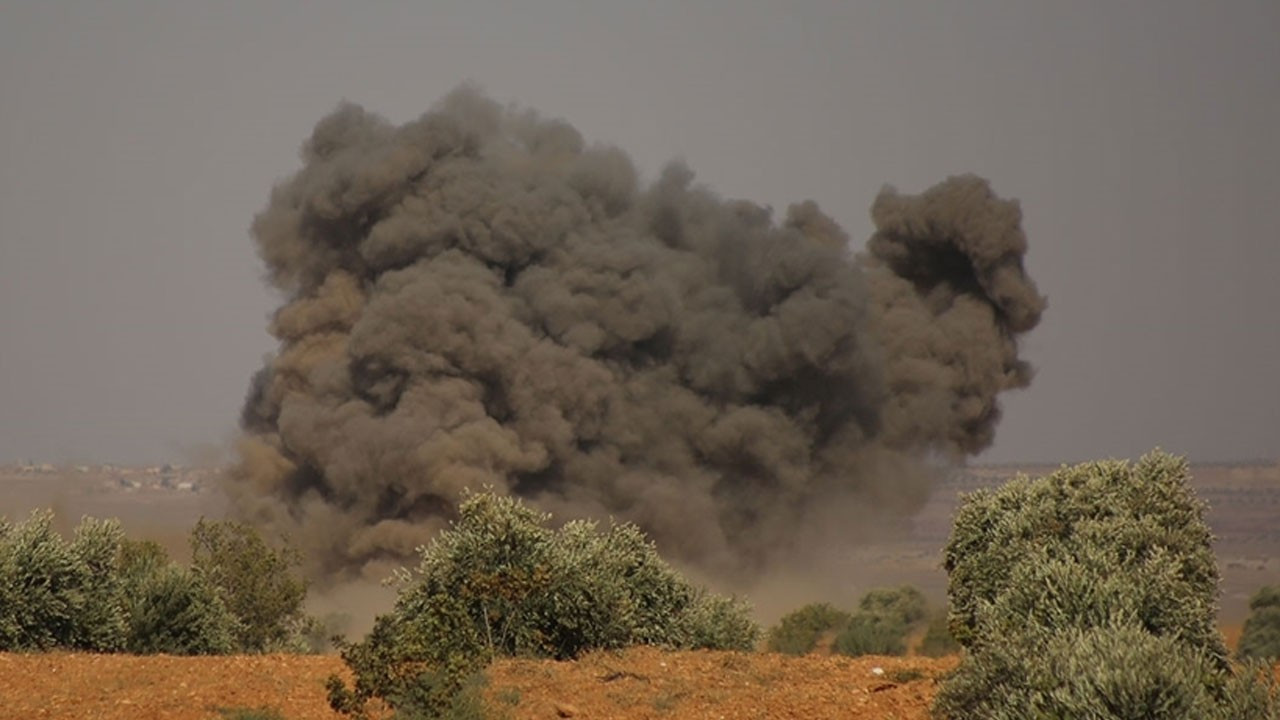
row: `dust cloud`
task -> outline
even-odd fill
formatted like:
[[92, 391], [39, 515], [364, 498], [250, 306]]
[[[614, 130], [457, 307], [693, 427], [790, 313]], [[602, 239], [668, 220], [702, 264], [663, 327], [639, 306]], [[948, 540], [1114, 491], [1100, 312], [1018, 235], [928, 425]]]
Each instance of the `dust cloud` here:
[[569, 123], [498, 103], [463, 86], [416, 120], [399, 126], [349, 103], [322, 119], [302, 148], [302, 169], [276, 187], [251, 228], [270, 283], [285, 298], [269, 325], [280, 346], [254, 378], [242, 414], [243, 435], [227, 487], [240, 516], [286, 533], [310, 556], [316, 576], [350, 580], [383, 576], [449, 522], [463, 489], [490, 486], [567, 517], [633, 520], [651, 535], [666, 556], [708, 578], [741, 578], [858, 543], [871, 523], [905, 516], [924, 503], [939, 472], [990, 445], [999, 416], [998, 394], [1028, 385], [1033, 371], [1018, 353], [1018, 337], [1036, 326], [1046, 303], [1022, 268], [1026, 246], [1018, 203], [997, 197], [981, 177], [952, 177], [916, 196], [885, 188], [870, 208], [877, 231], [856, 255], [844, 230], [811, 201], [792, 205], [779, 222], [768, 207], [719, 197], [676, 162], [647, 184], [619, 148], [588, 143]]

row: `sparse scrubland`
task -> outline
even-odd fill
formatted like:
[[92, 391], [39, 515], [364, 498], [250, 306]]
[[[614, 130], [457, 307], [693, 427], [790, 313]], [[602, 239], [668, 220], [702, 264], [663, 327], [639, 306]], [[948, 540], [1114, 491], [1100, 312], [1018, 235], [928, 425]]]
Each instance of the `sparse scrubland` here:
[[[785, 616], [761, 638], [746, 603], [710, 593], [685, 579], [662, 559], [649, 539], [634, 525], [571, 520], [560, 527], [518, 499], [487, 492], [467, 496], [454, 523], [420, 551], [419, 565], [397, 572], [398, 601], [364, 639], [339, 645], [346, 672], [328, 678], [328, 700], [333, 710], [354, 716], [449, 717], [517, 716], [522, 691], [485, 686], [493, 678], [522, 685], [528, 705], [534, 676], [519, 663], [572, 659], [590, 665], [594, 683], [633, 680], [661, 694], [647, 701], [657, 713], [699, 693], [667, 672], [661, 653], [695, 649], [732, 651], [697, 661], [697, 667], [721, 667], [726, 678], [698, 676], [705, 688], [768, 688], [779, 669], [762, 674], [752, 663], [822, 663], [824, 671], [861, 674], [851, 702], [863, 703], [886, 688], [916, 688], [897, 702], [927, 706], [936, 720], [1060, 717], [1274, 720], [1280, 716], [1272, 665], [1280, 654], [1280, 589], [1265, 586], [1254, 595], [1235, 660], [1216, 629], [1217, 569], [1201, 504], [1190, 489], [1185, 461], [1156, 451], [1135, 463], [1112, 461], [1083, 464], [964, 496], [943, 558], [949, 579], [947, 610], [929, 608], [917, 588], [873, 588], [849, 609], [814, 602]], [[307, 586], [296, 573], [303, 559], [286, 546], [275, 547], [244, 524], [201, 521], [192, 532], [193, 564], [178, 566], [157, 544], [127, 539], [116, 522], [85, 519], [69, 540], [54, 532], [51, 513], [41, 511], [18, 523], [0, 522], [0, 650], [193, 655], [302, 651], [313, 647], [321, 626], [302, 612]], [[888, 671], [878, 680], [843, 656], [873, 655]], [[884, 658], [907, 653], [961, 656], [923, 669], [927, 660]], [[715, 702], [731, 689], [698, 696], [697, 702]], [[639, 646], [659, 655], [610, 654]], [[845, 708], [855, 718], [870, 705]]]

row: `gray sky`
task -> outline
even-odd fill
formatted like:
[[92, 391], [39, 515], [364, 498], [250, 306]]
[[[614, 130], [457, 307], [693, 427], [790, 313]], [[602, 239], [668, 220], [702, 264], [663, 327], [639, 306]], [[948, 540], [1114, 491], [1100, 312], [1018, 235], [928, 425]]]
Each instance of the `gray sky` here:
[[565, 118], [592, 140], [616, 144], [651, 178], [667, 160], [683, 157], [703, 182], [726, 196], [750, 198], [782, 210], [792, 201], [813, 197], [861, 243], [872, 231], [867, 209], [882, 183], [915, 193], [953, 173], [974, 172], [991, 179], [998, 194], [1021, 199], [1030, 243], [1029, 268], [1051, 304], [1025, 347], [1040, 373], [1029, 390], [1007, 397], [997, 443], [980, 461], [1055, 461], [1139, 454], [1156, 445], [1205, 461], [1280, 457], [1280, 105], [1280, 2], [925, 2], [583, 2], [338, 3], [0, 2], [0, 460], [145, 462], [200, 459], [199, 449], [229, 442], [250, 376], [274, 345], [264, 328], [277, 300], [265, 289], [247, 229], [275, 182], [298, 168], [297, 149], [316, 121], [345, 97], [400, 123], [412, 119], [461, 81], [474, 81], [494, 97]]

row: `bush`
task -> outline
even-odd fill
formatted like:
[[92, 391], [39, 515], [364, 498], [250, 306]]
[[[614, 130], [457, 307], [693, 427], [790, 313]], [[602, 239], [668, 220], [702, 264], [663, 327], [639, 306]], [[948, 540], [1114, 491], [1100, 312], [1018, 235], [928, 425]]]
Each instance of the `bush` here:
[[858, 611], [869, 613], [887, 615], [896, 619], [904, 625], [909, 626], [915, 625], [924, 619], [926, 615], [927, 604], [923, 593], [915, 587], [905, 585], [893, 588], [878, 588], [870, 590], [859, 600]]
[[917, 651], [921, 655], [928, 657], [940, 657], [960, 652], [961, 645], [953, 638], [949, 630], [947, 612], [944, 610], [933, 614], [929, 620], [924, 636]]
[[1127, 560], [1119, 547], [1107, 546], [1105, 536], [1081, 544], [1072, 557], [1055, 557], [1041, 549], [1030, 551], [1009, 573], [1009, 587], [985, 607], [982, 637], [998, 640], [1030, 630], [1053, 632], [1069, 629], [1083, 630], [1122, 621], [1158, 636], [1176, 639], [1211, 653], [1222, 666], [1226, 651], [1216, 624], [1213, 597], [1206, 597], [1181, 575], [1182, 563], [1159, 546], [1140, 561]]
[[1134, 466], [1121, 462], [1091, 463], [1061, 470], [1037, 481], [1020, 478], [1000, 489], [968, 495], [960, 509], [944, 561], [949, 574], [950, 630], [969, 652], [936, 699], [934, 715], [955, 720], [1038, 717], [1199, 718], [1249, 720], [1275, 717], [1274, 687], [1252, 670], [1233, 671], [1214, 623], [1217, 574], [1202, 506], [1189, 490], [1186, 462], [1156, 451]]
[[1250, 658], [1274, 661], [1280, 659], [1280, 586], [1264, 586], [1251, 598], [1250, 605], [1252, 614], [1245, 622], [1239, 643], [1237, 654], [1242, 659]]
[[1161, 607], [1141, 607], [1138, 614], [1156, 620], [1172, 612], [1179, 618], [1170, 630], [1198, 642], [1216, 643], [1215, 653], [1226, 656], [1214, 626], [1218, 576], [1209, 529], [1203, 519], [1204, 505], [1195, 498], [1189, 486], [1186, 461], [1155, 451], [1135, 465], [1119, 461], [1088, 463], [1066, 468], [1040, 479], [1019, 478], [996, 490], [982, 490], [965, 497], [956, 517], [951, 539], [944, 552], [944, 565], [949, 577], [950, 623], [953, 636], [966, 648], [979, 644], [978, 628], [983, 610], [993, 605], [1004, 591], [1017, 586], [1012, 581], [1013, 572], [1026, 572], [1027, 559], [1071, 563], [1122, 583], [1126, 577], [1166, 573], [1169, 598], [1145, 597]]
[[226, 654], [236, 651], [235, 636], [237, 622], [212, 586], [199, 575], [172, 563], [160, 545], [150, 541], [125, 541], [120, 550], [117, 567], [124, 593], [128, 626], [125, 648], [129, 653], [188, 655]]
[[967, 658], [942, 686], [934, 706], [935, 715], [953, 720], [1022, 720], [1026, 718], [1106, 718], [1120, 720], [1147, 720], [1153, 718], [1223, 720], [1264, 720], [1275, 717], [1276, 705], [1270, 685], [1249, 669], [1234, 674], [1221, 669], [1213, 656], [1174, 638], [1156, 636], [1135, 625], [1110, 625], [1083, 630], [1074, 629], [1052, 634], [1031, 633], [1010, 638], [1009, 642], [987, 644], [981, 652]]
[[1263, 608], [1280, 607], [1280, 586], [1262, 586], [1250, 600], [1250, 610], [1258, 610]]
[[215, 590], [236, 621], [234, 628], [236, 645], [240, 651], [255, 652], [284, 649], [292, 637], [304, 629], [306, 622], [303, 607], [307, 585], [294, 571], [301, 563], [300, 555], [292, 548], [272, 549], [252, 527], [230, 521], [211, 522], [201, 518], [191, 533], [192, 565], [193, 572]]
[[870, 590], [859, 600], [858, 609], [849, 619], [844, 628], [836, 637], [832, 647], [835, 652], [850, 656], [873, 655], [902, 655], [906, 653], [908, 635], [925, 618], [927, 605], [923, 594], [916, 588], [906, 585], [893, 588], [878, 588]]
[[[174, 565], [158, 543], [126, 540], [117, 522], [84, 518], [68, 543], [52, 527], [52, 511], [39, 511], [19, 525], [0, 520], [0, 650], [40, 650], [58, 648], [104, 652], [124, 650], [136, 653], [207, 654], [280, 647], [290, 632], [306, 628], [300, 608], [306, 587], [289, 572], [297, 556], [269, 549], [252, 529], [232, 523], [199, 523], [191, 535], [196, 564], [190, 571]], [[238, 615], [227, 606], [233, 602]]]
[[468, 496], [459, 507], [460, 519], [423, 549], [419, 568], [396, 574], [401, 587], [393, 613], [379, 617], [366, 640], [343, 648], [343, 657], [356, 675], [353, 689], [333, 677], [329, 685], [331, 705], [339, 711], [359, 714], [369, 698], [381, 698], [402, 712], [435, 715], [449, 710], [466, 682], [496, 654], [570, 658], [588, 650], [652, 644], [684, 648], [751, 649], [758, 633], [744, 605], [706, 593], [684, 580], [658, 556], [652, 544], [632, 525], [614, 526], [602, 534], [594, 523], [574, 520], [556, 532], [544, 527], [549, 518], [514, 499], [483, 492]]
[[168, 564], [170, 560], [168, 554], [157, 542], [150, 540], [133, 540], [126, 538], [121, 540], [115, 565], [115, 569], [125, 581], [151, 572], [154, 568]]
[[828, 649], [849, 656], [869, 655], [903, 655], [907, 651], [907, 636], [927, 615], [927, 606], [924, 596], [918, 589], [906, 585], [892, 588], [876, 588], [869, 591], [860, 599], [856, 611], [851, 615], [824, 603], [807, 605], [787, 615], [769, 633], [766, 646], [772, 651], [800, 655], [813, 651], [824, 633], [836, 631]]
[[118, 578], [113, 569], [122, 534], [117, 523], [84, 518], [70, 543], [64, 541], [52, 527], [52, 511], [38, 511], [17, 525], [0, 520], [0, 650], [41, 650], [55, 647], [94, 651], [113, 651], [122, 647], [125, 637], [125, 618]]
[[836, 636], [832, 649], [841, 654], [851, 656], [874, 655], [886, 655], [897, 656], [904, 655], [906, 651], [906, 641], [910, 628], [896, 614], [860, 611], [852, 615], [844, 630]]
[[825, 633], [841, 629], [847, 625], [850, 617], [848, 613], [841, 611], [826, 603], [818, 603], [804, 606], [784, 616], [767, 634], [766, 647], [770, 651], [794, 655], [803, 655], [814, 650], [820, 637]]

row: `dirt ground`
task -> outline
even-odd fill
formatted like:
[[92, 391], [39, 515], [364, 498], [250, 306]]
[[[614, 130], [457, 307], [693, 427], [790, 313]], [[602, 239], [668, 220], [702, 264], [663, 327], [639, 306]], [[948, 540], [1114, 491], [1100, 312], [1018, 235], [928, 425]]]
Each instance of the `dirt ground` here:
[[[572, 662], [508, 659], [489, 666], [484, 694], [492, 717], [507, 720], [579, 719], [698, 720], [774, 719], [925, 720], [941, 678], [957, 664], [959, 658], [805, 656], [800, 658], [770, 653], [666, 652], [649, 647], [616, 652], [596, 652]], [[235, 710], [272, 710], [288, 720], [337, 720], [343, 717], [328, 708], [323, 681], [333, 673], [350, 678], [338, 656], [275, 655], [183, 658], [168, 656], [99, 655], [61, 652], [37, 654], [0, 653], [0, 720], [43, 718], [91, 718], [99, 720], [197, 720], [233, 718]], [[1230, 645], [1239, 634], [1239, 626], [1223, 628]]]
[[[956, 659], [896, 658], [792, 657], [762, 653], [696, 652], [669, 653], [643, 647], [622, 652], [597, 652], [574, 662], [511, 660], [498, 662], [489, 669], [486, 696], [495, 716], [512, 720], [570, 717], [583, 719], [624, 718], [676, 720], [715, 718], [770, 718], [925, 719], [938, 677], [955, 664]], [[329, 674], [345, 670], [336, 656], [243, 656], [200, 658], [50, 653], [46, 654], [0, 654], [0, 718], [92, 718], [102, 720], [199, 720], [226, 717], [220, 710], [272, 709], [288, 720], [332, 720], [343, 717], [328, 709], [323, 684]]]
[[66, 718], [112, 720], [192, 720], [223, 717], [218, 709], [272, 708], [290, 720], [343, 718], [329, 709], [323, 684], [327, 675], [344, 672], [344, 665], [338, 656], [296, 656], [284, 655], [195, 657], [105, 655], [61, 652], [36, 654], [0, 654], [0, 719]]
[[594, 653], [574, 662], [556, 663], [511, 660], [499, 663], [490, 669], [488, 694], [495, 708], [506, 710], [512, 720], [566, 717], [587, 719], [606, 718], [660, 719], [664, 720], [826, 718], [902, 720], [927, 718], [938, 679], [955, 665], [958, 659], [816, 656], [797, 658], [769, 653], [693, 652], [667, 653], [645, 647], [620, 653]]

